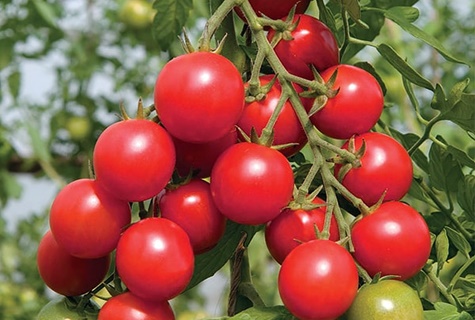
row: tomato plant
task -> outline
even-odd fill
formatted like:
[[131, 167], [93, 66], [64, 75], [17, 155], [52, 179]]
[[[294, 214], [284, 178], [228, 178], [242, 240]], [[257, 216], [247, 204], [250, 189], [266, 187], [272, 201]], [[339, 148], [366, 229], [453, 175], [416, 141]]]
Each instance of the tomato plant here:
[[159, 73], [155, 86], [154, 97], [155, 107], [162, 123], [170, 134], [177, 138], [188, 142], [201, 143], [212, 141], [222, 137], [230, 132], [239, 119], [244, 106], [244, 85], [239, 72], [233, 64], [221, 55], [208, 52], [195, 52], [177, 57], [167, 63]]
[[[286, 208], [274, 219], [266, 225], [265, 232], [265, 240], [270, 253], [279, 264], [282, 264], [286, 256], [296, 247], [300, 244], [306, 242], [316, 239], [317, 237], [315, 229], [316, 227], [319, 231], [323, 231], [325, 216], [326, 206], [324, 206], [325, 202], [321, 199], [317, 197], [311, 202], [317, 205], [323, 205], [312, 210], [305, 210], [301, 208], [296, 209]], [[336, 220], [332, 215], [331, 222], [329, 239], [333, 241], [339, 240], [339, 232]]]
[[[397, 200], [401, 199], [409, 190], [412, 181], [413, 169], [412, 161], [406, 149], [395, 139], [385, 134], [374, 132], [370, 132], [356, 136], [352, 142], [348, 141], [341, 148], [349, 151], [350, 146], [354, 143], [354, 150], [363, 150], [363, 154], [359, 157], [360, 165], [352, 168], [345, 174], [341, 178], [342, 184], [356, 196], [361, 198], [368, 205], [374, 205], [384, 194], [384, 201]], [[338, 176], [342, 166], [338, 163], [335, 167], [335, 175]]]
[[128, 228], [119, 240], [116, 253], [116, 264], [118, 273], [130, 292], [143, 299], [151, 301], [159, 301], [171, 299], [176, 296], [184, 290], [192, 276], [194, 257], [189, 238], [185, 231], [175, 223], [165, 218], [149, 218], [140, 221]]
[[265, 223], [275, 218], [291, 199], [294, 181], [292, 169], [286, 158], [278, 151], [258, 144], [243, 142], [231, 147], [222, 154], [216, 162], [211, 175], [211, 192], [216, 205], [222, 214], [231, 220], [239, 223], [255, 225]]
[[[335, 37], [331, 30], [323, 23], [313, 16], [304, 14], [296, 14], [293, 21], [297, 24], [290, 29], [290, 39], [281, 39], [274, 47], [275, 52], [288, 72], [307, 79], [313, 79], [314, 77], [310, 65], [314, 66], [318, 71], [322, 71], [339, 63], [339, 48]], [[277, 33], [273, 30], [269, 30], [268, 39], [273, 39]]]
[[347, 320], [376, 320], [380, 319], [395, 320], [399, 319], [416, 320], [420, 320], [424, 319], [422, 304], [418, 295], [411, 287], [403, 282], [395, 280], [381, 280], [373, 284], [367, 284], [361, 287], [356, 297], [347, 313]]
[[358, 274], [355, 263], [347, 250], [334, 242], [329, 240], [313, 240], [302, 244], [291, 251], [283, 263], [279, 273], [278, 284], [279, 292], [284, 304], [293, 315], [300, 319], [334, 319], [342, 315], [350, 306], [357, 293], [358, 285]]
[[213, 201], [210, 188], [209, 183], [200, 179], [195, 179], [174, 189], [168, 190], [159, 200], [160, 216], [176, 223], [186, 232], [190, 239], [191, 245], [195, 254], [199, 254], [208, 251], [217, 244], [225, 231], [226, 219], [217, 209]]
[[40, 320], [90, 320], [97, 319], [97, 306], [93, 305], [88, 305], [81, 309], [79, 307], [76, 302], [72, 301], [65, 297], [60, 297], [52, 300], [42, 308], [35, 319]]
[[38, 247], [37, 260], [37, 265], [39, 273], [45, 284], [54, 291], [62, 295], [69, 296], [74, 296], [83, 294], [95, 288], [105, 277], [109, 269], [110, 259], [110, 255], [94, 259], [83, 259], [72, 256], [59, 246], [49, 230], [43, 237]]
[[50, 212], [50, 227], [56, 241], [71, 255], [81, 258], [99, 258], [107, 255], [115, 249], [120, 236], [123, 230], [131, 221], [131, 211], [128, 203], [118, 199], [107, 193], [98, 186], [96, 181], [91, 179], [80, 179], [72, 182], [62, 189], [53, 202]]
[[378, 208], [354, 224], [351, 232], [351, 236], [354, 247], [354, 257], [371, 276], [381, 273], [381, 275], [396, 275], [398, 279], [405, 280], [413, 276], [421, 270], [429, 257], [431, 246], [431, 239], [428, 227], [424, 219], [415, 209], [404, 203], [396, 201], [390, 201], [383, 204]]
[[125, 292], [109, 299], [100, 310], [98, 320], [174, 320], [175, 318], [173, 311], [168, 301], [146, 301], [135, 296], [129, 292]]
[[376, 123], [382, 114], [384, 103], [384, 99], [382, 90], [376, 79], [368, 72], [355, 66], [347, 65], [338, 65], [326, 69], [321, 75], [324, 81], [328, 81], [334, 72], [338, 72], [332, 88], [339, 90], [335, 97], [328, 99], [324, 107], [312, 116], [311, 120], [318, 130], [330, 137], [338, 139], [348, 139], [354, 135], [368, 132]]

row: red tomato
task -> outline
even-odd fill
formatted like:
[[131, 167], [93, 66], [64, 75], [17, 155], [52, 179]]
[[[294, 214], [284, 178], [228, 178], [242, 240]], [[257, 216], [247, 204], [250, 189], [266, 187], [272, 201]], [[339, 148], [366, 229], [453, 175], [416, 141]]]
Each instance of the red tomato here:
[[425, 264], [430, 254], [431, 246], [430, 232], [424, 219], [417, 211], [408, 205], [397, 201], [385, 202], [372, 213], [356, 222], [352, 228], [351, 235], [355, 251], [353, 255], [363, 268], [372, 276], [380, 272], [382, 276], [387, 275], [396, 275], [401, 280], [405, 280], [417, 274]]
[[158, 301], [168, 300], [176, 296], [185, 289], [193, 274], [194, 262], [193, 251], [188, 237], [185, 231], [175, 223], [165, 218], [147, 218], [136, 223], [126, 230], [119, 241], [116, 253], [116, 267], [123, 282], [133, 294], [145, 300]]
[[222, 214], [231, 220], [238, 223], [253, 225], [263, 224], [275, 218], [291, 199], [294, 183], [292, 169], [287, 159], [278, 151], [258, 144], [243, 142], [231, 147], [222, 154], [216, 162], [211, 175], [211, 190], [215, 204]]
[[175, 152], [172, 140], [166, 131], [159, 125], [151, 121], [143, 119], [132, 119], [115, 123], [105, 129], [99, 137], [94, 148], [93, 161], [96, 178], [99, 184], [110, 193], [120, 199], [131, 202], [147, 200], [158, 194], [166, 186], [172, 175], [175, 164]]
[[162, 218], [166, 218], [178, 224], [188, 234], [194, 253], [199, 254], [207, 251], [214, 247], [225, 232], [226, 219], [218, 210], [213, 201], [210, 189], [209, 183], [200, 179], [196, 179], [175, 189], [169, 190], [160, 198], [159, 203], [160, 212]]
[[177, 57], [167, 63], [160, 72], [156, 82], [154, 96], [155, 108], [163, 124], [170, 134], [181, 140], [196, 143], [202, 143], [211, 141], [221, 138], [232, 130], [239, 119], [244, 105], [244, 87], [240, 72], [229, 60], [218, 54], [207, 52], [195, 52]]
[[98, 316], [98, 320], [174, 320], [175, 318], [173, 311], [168, 301], [154, 301], [152, 302], [141, 299], [129, 292], [126, 292], [113, 297], [108, 300], [101, 309]]
[[[287, 40], [281, 39], [274, 48], [275, 52], [284, 66], [291, 74], [312, 80], [314, 77], [309, 65], [313, 65], [318, 71], [322, 71], [339, 63], [339, 51], [338, 44], [335, 37], [330, 29], [318, 19], [312, 16], [304, 14], [296, 14], [294, 18], [294, 22], [299, 19], [299, 22], [295, 29], [291, 32], [292, 40]], [[270, 30], [268, 34], [268, 40], [272, 39], [275, 34], [275, 30]]]
[[[316, 226], [320, 232], [323, 230], [326, 206], [322, 206], [311, 210], [307, 210], [299, 209], [293, 210], [289, 208], [285, 209], [274, 219], [266, 226], [265, 233], [266, 244], [269, 251], [276, 261], [280, 264], [284, 261], [285, 257], [296, 247], [302, 243], [316, 239], [315, 228]], [[336, 219], [332, 215], [330, 227], [330, 240], [335, 241], [339, 241], [339, 231]], [[326, 204], [323, 200], [318, 197], [314, 199], [313, 203], [318, 204]]]
[[286, 308], [296, 317], [303, 320], [309, 319], [316, 320], [332, 320], [338, 318], [349, 308], [357, 293], [358, 285], [358, 272], [352, 257], [348, 251], [333, 241], [325, 240], [312, 240], [297, 247], [291, 252], [284, 261], [279, 272], [278, 283], [279, 293]]
[[315, 127], [327, 136], [338, 139], [347, 139], [356, 134], [361, 134], [367, 132], [376, 124], [382, 113], [384, 105], [384, 98], [382, 90], [378, 82], [371, 74], [364, 70], [350, 65], [338, 65], [325, 70], [321, 75], [324, 80], [328, 81], [334, 72], [338, 70], [336, 79], [333, 88], [339, 90], [336, 96], [328, 100], [325, 106], [310, 118]]
[[[295, 13], [304, 13], [309, 6], [310, 0], [250, 0], [249, 2], [254, 10], [258, 16], [265, 16], [275, 20], [287, 16], [292, 8], [296, 5]], [[244, 16], [241, 10], [236, 6], [236, 11], [239, 16], [244, 20]]]
[[[274, 138], [273, 145], [281, 145], [291, 143], [297, 143], [297, 145], [280, 150], [278, 150], [288, 157], [298, 152], [307, 143], [307, 137], [303, 128], [289, 100], [286, 101], [274, 126]], [[273, 112], [277, 106], [282, 90], [280, 83], [276, 80], [274, 84], [266, 95], [264, 99], [246, 103], [243, 113], [237, 125], [249, 136], [251, 135], [251, 129], [254, 127], [258, 135], [261, 135], [262, 131], [267, 124]], [[269, 83], [275, 76], [272, 75], [265, 75], [260, 77], [260, 84], [263, 86]], [[302, 93], [303, 89], [294, 84], [297, 91]]]
[[[387, 191], [383, 201], [397, 200], [401, 199], [408, 191], [411, 185], [413, 172], [412, 160], [407, 152], [401, 144], [393, 138], [384, 134], [375, 132], [370, 132], [359, 135], [355, 137], [355, 146], [357, 150], [361, 147], [364, 140], [366, 147], [365, 151], [360, 160], [362, 166], [353, 168], [343, 177], [342, 184], [352, 193], [363, 200], [369, 207], [378, 201], [385, 191]], [[341, 167], [338, 163], [335, 167], [335, 176], [338, 176]], [[348, 141], [341, 148], [348, 149]]]
[[50, 212], [50, 227], [56, 241], [71, 255], [81, 258], [99, 258], [105, 256], [115, 249], [124, 227], [131, 222], [131, 214], [128, 202], [117, 199], [99, 188], [95, 180], [89, 179], [79, 179], [69, 184], [61, 190], [54, 200]]
[[176, 169], [181, 176], [187, 176], [192, 170], [195, 177], [204, 178], [210, 176], [212, 168], [219, 155], [232, 145], [237, 143], [237, 132], [235, 128], [234, 129], [221, 138], [205, 143], [192, 143], [183, 141], [176, 138], [172, 137], [176, 151]]
[[108, 272], [110, 261], [110, 255], [95, 259], [83, 259], [72, 256], [59, 246], [49, 230], [40, 241], [37, 254], [37, 265], [40, 276], [48, 287], [59, 294], [67, 296], [77, 296], [88, 292], [100, 284]]

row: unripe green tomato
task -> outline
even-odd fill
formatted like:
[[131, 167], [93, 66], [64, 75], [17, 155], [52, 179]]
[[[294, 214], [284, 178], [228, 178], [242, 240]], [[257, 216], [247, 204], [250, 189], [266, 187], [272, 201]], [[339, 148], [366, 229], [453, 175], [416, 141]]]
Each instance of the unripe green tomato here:
[[91, 131], [91, 124], [90, 120], [86, 117], [78, 116], [74, 116], [69, 118], [68, 118], [66, 122], [65, 127], [69, 134], [72, 140], [74, 140], [78, 141], [83, 139], [87, 137]]
[[151, 24], [155, 13], [151, 3], [145, 0], [126, 0], [123, 4], [119, 10], [119, 17], [120, 21], [124, 23], [128, 26], [135, 29], [141, 29], [145, 28]]
[[85, 311], [85, 316], [78, 313], [71, 304], [65, 297], [61, 297], [55, 299], [51, 301], [43, 307], [37, 315], [36, 320], [97, 320], [97, 312], [87, 309]]
[[346, 315], [348, 320], [402, 320], [424, 320], [422, 304], [416, 292], [410, 286], [403, 282], [398, 280], [382, 280], [377, 283], [365, 285], [360, 288], [356, 297]]

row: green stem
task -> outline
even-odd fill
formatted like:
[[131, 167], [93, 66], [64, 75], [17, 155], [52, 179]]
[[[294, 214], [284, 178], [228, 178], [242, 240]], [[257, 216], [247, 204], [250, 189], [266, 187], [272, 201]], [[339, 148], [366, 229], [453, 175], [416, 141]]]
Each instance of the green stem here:
[[473, 266], [475, 263], [475, 256], [473, 256], [463, 264], [455, 274], [449, 284], [447, 288], [449, 288], [446, 290], [452, 290], [455, 286], [455, 285], [460, 278], [463, 273], [470, 267], [474, 267]]
[[233, 9], [239, 1], [235, 0], [224, 0], [216, 9], [210, 18], [208, 19], [200, 39], [199, 40], [199, 46], [198, 51], [210, 51], [211, 45], [211, 39], [215, 33], [217, 29], [221, 26], [224, 19]]
[[433, 127], [437, 122], [441, 120], [438, 115], [428, 122], [423, 134], [409, 149], [408, 151], [409, 155], [411, 155], [430, 137], [430, 133]]
[[449, 303], [453, 305], [458, 307], [458, 305], [456, 302], [454, 297], [448, 292], [447, 288], [437, 276], [434, 272], [434, 268], [430, 267], [432, 268], [427, 272], [425, 268], [424, 271], [429, 278], [436, 286], [440, 293], [446, 298]]

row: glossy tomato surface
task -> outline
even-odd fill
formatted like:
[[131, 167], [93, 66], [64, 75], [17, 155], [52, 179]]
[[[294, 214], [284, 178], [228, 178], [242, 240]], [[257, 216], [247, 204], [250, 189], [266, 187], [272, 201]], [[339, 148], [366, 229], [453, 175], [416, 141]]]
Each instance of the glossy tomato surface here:
[[164, 218], [148, 218], [135, 223], [124, 232], [118, 244], [116, 254], [116, 267], [123, 282], [134, 295], [146, 300], [157, 301], [168, 300], [176, 296], [184, 290], [191, 278], [194, 266], [194, 254], [188, 236], [184, 230], [172, 221]]
[[199, 254], [207, 251], [214, 247], [220, 239], [224, 233], [226, 224], [226, 219], [219, 211], [213, 201], [210, 188], [209, 183], [200, 179], [194, 179], [188, 183], [177, 187], [176, 189], [169, 190], [159, 199], [159, 205], [161, 217], [169, 219], [179, 225], [188, 235], [195, 254]]
[[400, 280], [405, 280], [413, 276], [420, 271], [425, 264], [430, 254], [431, 246], [430, 232], [424, 219], [417, 211], [407, 204], [397, 201], [390, 201], [383, 204], [373, 212], [356, 222], [352, 228], [351, 233], [352, 241], [355, 249], [353, 255], [363, 268], [372, 276], [377, 274], [398, 276]]
[[175, 151], [173, 143], [168, 133], [159, 125], [149, 120], [141, 119], [132, 119], [118, 122], [111, 125], [104, 130], [96, 142], [93, 154], [93, 163], [97, 181], [102, 187], [114, 196], [120, 199], [131, 202], [142, 201], [149, 199], [158, 194], [163, 189], [170, 179], [175, 165]]
[[347, 320], [402, 320], [424, 320], [423, 307], [418, 295], [411, 287], [403, 282], [395, 280], [382, 280], [374, 284], [368, 284], [361, 287], [352, 305], [347, 313]]
[[311, 117], [311, 121], [319, 131], [330, 137], [338, 139], [348, 139], [354, 135], [367, 132], [376, 124], [382, 113], [384, 105], [384, 98], [382, 90], [376, 79], [368, 72], [360, 68], [354, 66], [342, 64], [328, 68], [321, 75], [325, 82], [329, 80], [333, 73], [337, 72], [335, 82], [332, 88], [339, 90], [336, 96], [329, 99], [323, 108]]
[[[277, 217], [267, 224], [265, 231], [265, 239], [268, 250], [276, 261], [281, 264], [289, 253], [300, 244], [316, 239], [315, 226], [319, 231], [323, 231], [325, 216], [326, 206], [324, 206], [325, 202], [317, 196], [312, 203], [323, 205], [323, 206], [310, 210], [285, 208]], [[332, 215], [330, 226], [330, 240], [335, 241], [339, 240], [339, 232], [336, 220]]]
[[[295, 14], [304, 13], [309, 6], [310, 0], [250, 0], [249, 2], [257, 15], [261, 16], [265, 16], [274, 19], [279, 19], [288, 15], [292, 8], [296, 5]], [[244, 19], [244, 15], [240, 9], [236, 7], [236, 11], [241, 18]]]
[[[331, 30], [323, 23], [315, 17], [304, 14], [296, 14], [294, 18], [294, 22], [298, 20], [298, 24], [295, 29], [291, 32], [292, 40], [287, 40], [281, 39], [274, 48], [277, 55], [286, 69], [292, 74], [308, 79], [313, 79], [314, 77], [309, 65], [313, 65], [319, 72], [336, 65], [339, 63], [339, 50], [337, 41]], [[275, 34], [275, 30], [270, 30], [268, 34], [268, 39], [272, 39]]]
[[253, 225], [266, 223], [276, 217], [289, 202], [292, 196], [294, 182], [292, 169], [287, 159], [278, 151], [258, 144], [243, 142], [230, 147], [218, 158], [212, 171], [211, 180], [211, 190], [215, 204], [222, 214], [231, 220], [238, 223]]
[[37, 254], [37, 265], [39, 273], [45, 284], [52, 290], [62, 295], [69, 296], [74, 296], [83, 294], [88, 292], [100, 284], [108, 272], [110, 261], [110, 255], [95, 259], [83, 259], [72, 256], [59, 246], [49, 230], [40, 241]]
[[287, 309], [296, 317], [303, 320], [309, 319], [328, 320], [335, 319], [343, 314], [350, 306], [356, 295], [358, 287], [358, 272], [352, 257], [347, 250], [335, 242], [328, 240], [312, 240], [297, 247], [289, 254], [282, 264], [278, 279], [278, 289], [283, 302]]
[[50, 212], [50, 224], [51, 230], [57, 242], [71, 255], [81, 258], [99, 258], [107, 255], [115, 249], [123, 229], [131, 222], [131, 212], [128, 202], [115, 198], [98, 186], [96, 181], [91, 179], [80, 179], [72, 182], [62, 189], [54, 199]]
[[[413, 170], [412, 161], [409, 155], [402, 145], [395, 139], [385, 134], [374, 132], [370, 132], [356, 136], [354, 142], [356, 150], [359, 150], [365, 142], [365, 153], [360, 157], [361, 166], [352, 168], [342, 179], [342, 184], [351, 192], [356, 196], [362, 199], [366, 204], [370, 206], [378, 202], [385, 191], [384, 201], [399, 200], [409, 191], [412, 182]], [[338, 163], [335, 167], [335, 175], [338, 176], [341, 167]], [[341, 147], [348, 150], [349, 144], [348, 141]]]
[[241, 115], [244, 105], [244, 85], [239, 71], [230, 61], [221, 55], [209, 52], [195, 52], [176, 57], [167, 63], [160, 72], [156, 82], [154, 96], [155, 107], [161, 121], [170, 134], [181, 140], [196, 143], [202, 143], [218, 139], [229, 133], [234, 127]]
[[129, 292], [126, 292], [109, 299], [100, 310], [98, 320], [174, 320], [175, 318], [173, 311], [168, 301], [147, 301], [139, 298]]
[[[263, 99], [244, 104], [245, 105], [243, 113], [237, 125], [240, 128], [249, 136], [251, 136], [251, 129], [254, 128], [260, 137], [262, 131], [266, 126], [278, 104], [279, 99], [282, 93], [282, 89], [280, 84], [277, 79]], [[306, 134], [289, 100], [287, 100], [282, 109], [273, 128], [274, 132], [274, 137], [273, 146], [281, 145], [293, 143], [297, 145], [278, 150], [288, 157], [296, 153], [303, 148], [307, 141]], [[260, 82], [261, 86], [269, 84], [275, 75], [265, 75], [260, 77]], [[294, 84], [297, 92], [302, 92], [303, 89]]]

